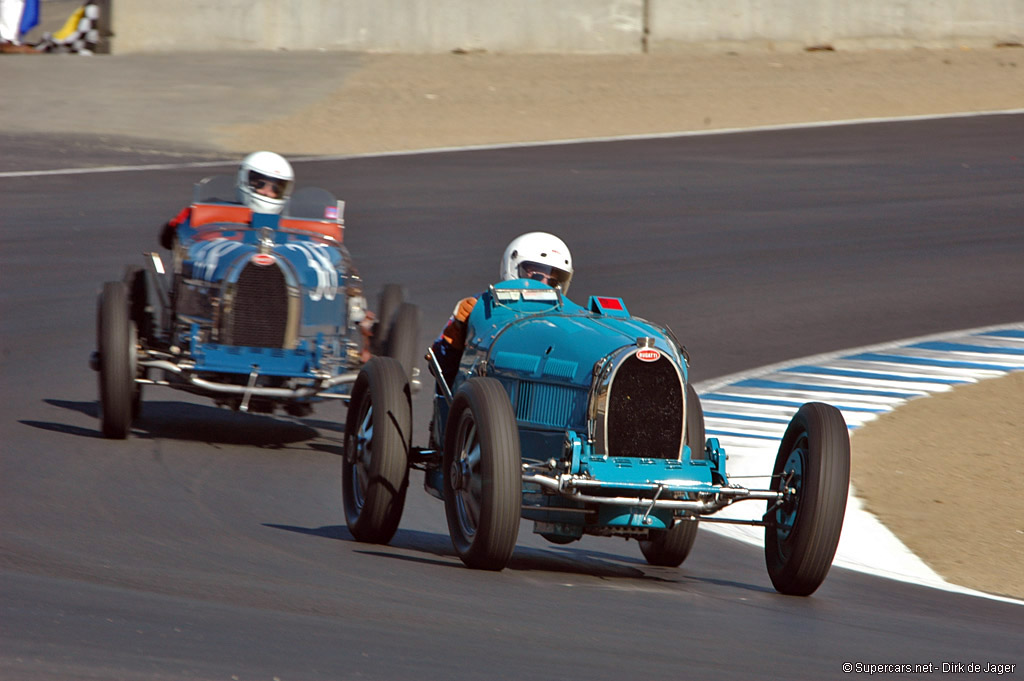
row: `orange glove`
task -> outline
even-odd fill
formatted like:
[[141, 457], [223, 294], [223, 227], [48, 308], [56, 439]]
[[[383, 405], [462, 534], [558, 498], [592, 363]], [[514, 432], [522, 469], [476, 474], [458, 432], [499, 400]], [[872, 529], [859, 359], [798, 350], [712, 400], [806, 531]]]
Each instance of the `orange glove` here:
[[466, 338], [466, 323], [477, 301], [477, 297], [468, 297], [462, 299], [457, 303], [449, 320], [444, 330], [441, 335], [442, 339], [455, 349], [460, 350], [464, 349]]

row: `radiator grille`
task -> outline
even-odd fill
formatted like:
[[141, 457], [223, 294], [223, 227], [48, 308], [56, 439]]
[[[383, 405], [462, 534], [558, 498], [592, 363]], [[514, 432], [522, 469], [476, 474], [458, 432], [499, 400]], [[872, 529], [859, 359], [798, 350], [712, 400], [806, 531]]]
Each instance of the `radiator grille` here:
[[564, 427], [567, 425], [575, 427], [584, 422], [587, 397], [587, 391], [583, 389], [520, 381], [516, 403], [516, 415], [518, 420], [540, 425]]
[[288, 315], [288, 292], [285, 277], [280, 268], [274, 265], [262, 266], [250, 262], [242, 271], [235, 286], [230, 305], [230, 310], [225, 321], [225, 339], [228, 344], [242, 346], [280, 348], [285, 344]]
[[634, 457], [674, 459], [679, 456], [683, 434], [683, 397], [680, 381], [674, 365], [665, 357], [653, 362], [644, 362], [633, 356], [625, 360], [616, 373], [609, 392], [607, 422], [608, 454], [614, 457]]

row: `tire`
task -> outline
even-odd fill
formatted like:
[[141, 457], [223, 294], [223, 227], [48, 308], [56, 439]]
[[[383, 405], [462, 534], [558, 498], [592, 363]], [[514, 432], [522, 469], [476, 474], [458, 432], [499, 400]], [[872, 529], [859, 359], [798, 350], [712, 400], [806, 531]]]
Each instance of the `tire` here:
[[408, 455], [411, 443], [411, 399], [407, 380], [400, 364], [394, 359], [377, 357], [370, 360], [361, 370], [354, 385], [346, 420], [343, 478], [343, 499], [347, 526], [357, 541], [384, 544], [390, 541], [397, 529], [402, 516], [408, 483]]
[[139, 339], [144, 343], [153, 340], [156, 334], [156, 327], [153, 302], [151, 298], [150, 283], [145, 269], [137, 266], [126, 266], [123, 281], [128, 289], [130, 319], [136, 324]]
[[386, 284], [379, 295], [377, 310], [377, 321], [374, 328], [371, 344], [371, 349], [374, 355], [386, 355], [387, 339], [391, 329], [392, 319], [405, 299], [405, 288], [397, 284]]
[[784, 480], [792, 473], [788, 486], [796, 491], [772, 511], [773, 502], [769, 502], [769, 511], [766, 516], [765, 545], [766, 565], [775, 590], [788, 595], [807, 596], [814, 592], [824, 580], [830, 568], [840, 539], [849, 489], [850, 469], [850, 445], [847, 425], [839, 409], [823, 403], [808, 403], [803, 405], [793, 417], [783, 437], [774, 467], [771, 490], [781, 490]]
[[518, 429], [509, 398], [500, 382], [491, 378], [475, 377], [465, 382], [455, 395], [448, 419], [443, 463], [445, 508], [452, 543], [461, 560], [470, 568], [500, 571], [508, 564], [517, 541], [521, 508], [521, 460]]
[[561, 545], [567, 545], [579, 540], [581, 538], [547, 533], [540, 533], [540, 536], [552, 544]]
[[[156, 327], [152, 301], [150, 295], [150, 284], [145, 270], [137, 266], [126, 266], [123, 281], [128, 290], [129, 319], [135, 324], [138, 342], [144, 347], [151, 345], [156, 336]], [[132, 410], [133, 419], [138, 419], [141, 413], [143, 388], [141, 383], [134, 383]], [[138, 373], [138, 377], [145, 377], [146, 373], [144, 369]]]
[[[690, 552], [697, 536], [700, 521], [685, 519], [669, 530], [652, 530], [649, 539], [639, 541], [641, 551], [649, 564], [658, 566], [677, 567], [683, 563]], [[704, 417], [699, 397], [691, 384], [687, 383], [686, 388], [687, 404], [685, 441], [691, 448], [691, 460], [702, 460], [707, 457], [703, 446], [706, 439]]]
[[686, 416], [686, 430], [685, 439], [691, 450], [691, 460], [703, 460], [707, 458], [705, 448], [706, 436], [704, 415], [700, 400], [695, 390], [689, 382], [686, 386], [687, 409]]
[[640, 548], [647, 562], [651, 565], [670, 567], [677, 567], [681, 565], [689, 554], [696, 538], [699, 522], [695, 520], [684, 519], [668, 530], [651, 530], [650, 538], [646, 540], [640, 540]]
[[419, 309], [416, 305], [407, 302], [401, 304], [394, 315], [387, 338], [386, 344], [385, 355], [397, 359], [401, 364], [408, 378], [412, 379], [412, 369], [416, 367], [419, 350], [419, 334], [421, 314]]
[[101, 431], [105, 437], [113, 439], [125, 439], [129, 435], [133, 419], [133, 408], [136, 398], [136, 352], [137, 334], [135, 325], [129, 318], [128, 288], [121, 282], [106, 282], [99, 297], [97, 315], [97, 345], [99, 353], [99, 382]]

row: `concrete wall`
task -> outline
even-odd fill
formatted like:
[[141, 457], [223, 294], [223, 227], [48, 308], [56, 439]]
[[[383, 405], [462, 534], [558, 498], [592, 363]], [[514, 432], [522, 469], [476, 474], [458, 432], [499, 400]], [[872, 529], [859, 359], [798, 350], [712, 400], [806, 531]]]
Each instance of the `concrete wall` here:
[[497, 52], [566, 53], [623, 53], [707, 47], [718, 49], [797, 49], [826, 45], [844, 49], [995, 44], [1024, 41], [1024, 0], [170, 0], [111, 0], [112, 52], [271, 49], [430, 53], [459, 49]]
[[711, 44], [787, 50], [818, 46], [831, 46], [838, 49], [975, 46], [1024, 41], [1024, 0], [652, 0], [649, 13], [650, 41], [652, 50]]
[[334, 50], [425, 53], [483, 49], [494, 52], [591, 52], [624, 53], [637, 51], [642, 40], [644, 0], [170, 0], [113, 0], [114, 52], [247, 49]]

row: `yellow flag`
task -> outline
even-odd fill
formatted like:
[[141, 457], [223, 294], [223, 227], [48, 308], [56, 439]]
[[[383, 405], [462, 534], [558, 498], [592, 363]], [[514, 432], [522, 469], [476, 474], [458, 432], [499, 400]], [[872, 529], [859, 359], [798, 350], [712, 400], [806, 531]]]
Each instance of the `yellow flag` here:
[[84, 15], [84, 6], [77, 9], [68, 19], [64, 25], [53, 37], [58, 41], [62, 41], [66, 39], [76, 31], [80, 21]]

